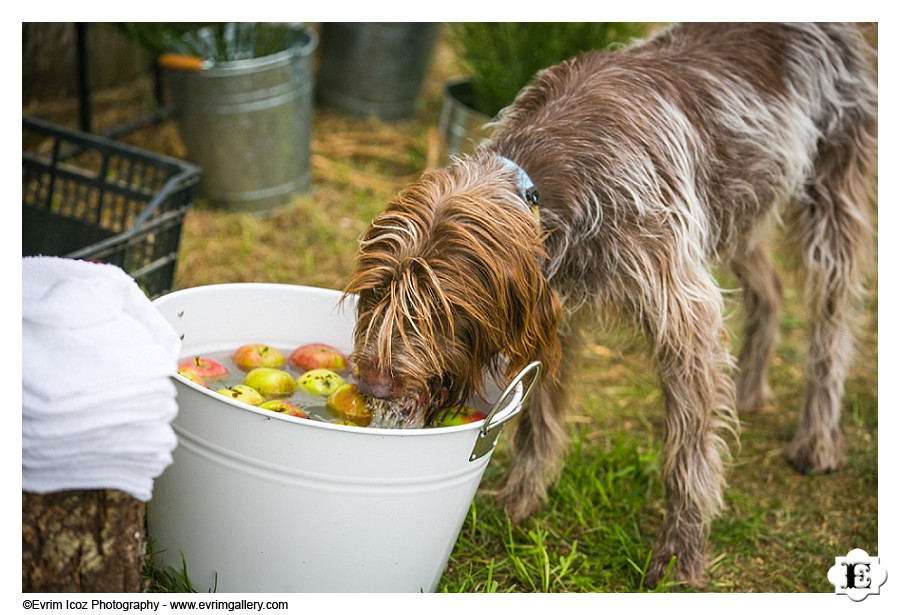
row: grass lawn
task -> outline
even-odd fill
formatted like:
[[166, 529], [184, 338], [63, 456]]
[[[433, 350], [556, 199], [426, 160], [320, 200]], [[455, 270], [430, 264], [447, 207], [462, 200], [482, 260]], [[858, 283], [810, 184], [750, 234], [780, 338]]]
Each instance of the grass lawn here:
[[[465, 522], [438, 592], [643, 592], [643, 576], [663, 513], [659, 467], [663, 420], [662, 397], [639, 340], [609, 340], [597, 335], [585, 347], [581, 371], [574, 386], [568, 424], [572, 441], [564, 472], [541, 513], [515, 527], [492, 498], [510, 461], [503, 436]], [[788, 468], [780, 452], [791, 436], [803, 395], [804, 314], [789, 275], [780, 342], [771, 372], [775, 403], [743, 419], [740, 447], [735, 447], [724, 514], [713, 524], [710, 538], [712, 567], [707, 592], [834, 592], [826, 574], [834, 559], [857, 547], [878, 555], [878, 335], [877, 272], [872, 272], [857, 359], [847, 383], [843, 418], [846, 464], [841, 472], [823, 476], [800, 476]], [[405, 184], [421, 173], [434, 146], [441, 87], [453, 70], [446, 47], [440, 48], [415, 119], [388, 124], [368, 119], [353, 120], [333, 111], [317, 110], [314, 120], [313, 190], [268, 217], [222, 213], [201, 203], [187, 216], [176, 283], [177, 288], [233, 281], [275, 282], [341, 288], [352, 265], [356, 239], [374, 214]], [[168, 122], [131, 134], [126, 140], [155, 151], [181, 157], [185, 154], [173, 122]], [[104, 118], [122, 110], [122, 96], [149, 97], [149, 92], [134, 88], [95, 100], [98, 116]], [[729, 319], [737, 345], [741, 320], [736, 297], [732, 296]], [[63, 108], [32, 109], [52, 121]]]

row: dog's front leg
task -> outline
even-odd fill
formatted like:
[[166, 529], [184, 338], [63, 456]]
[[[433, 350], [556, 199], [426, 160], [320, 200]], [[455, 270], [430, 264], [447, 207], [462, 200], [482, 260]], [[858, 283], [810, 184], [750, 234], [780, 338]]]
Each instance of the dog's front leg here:
[[693, 276], [673, 268], [659, 274], [670, 278], [658, 286], [666, 296], [656, 311], [648, 323], [665, 398], [666, 414], [662, 466], [666, 503], [666, 513], [663, 530], [656, 543], [646, 581], [653, 586], [664, 577], [674, 556], [674, 574], [669, 580], [681, 580], [695, 586], [703, 585], [706, 569], [706, 541], [710, 522], [721, 508], [724, 483], [724, 458], [729, 454], [722, 432], [736, 429], [734, 409], [734, 387], [727, 371], [730, 361], [724, 332], [721, 294], [709, 274], [699, 268]]
[[582, 347], [580, 329], [571, 324], [564, 327], [568, 330], [559, 333], [562, 355], [558, 382], [544, 376], [518, 420], [512, 440], [512, 455], [504, 486], [499, 494], [511, 519], [518, 523], [537, 511], [546, 499], [548, 486], [557, 479], [561, 470], [567, 436], [563, 418], [567, 386]]

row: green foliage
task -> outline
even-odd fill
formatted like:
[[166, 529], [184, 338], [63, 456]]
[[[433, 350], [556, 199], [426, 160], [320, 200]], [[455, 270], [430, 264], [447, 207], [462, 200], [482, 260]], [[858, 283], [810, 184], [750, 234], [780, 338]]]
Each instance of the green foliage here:
[[197, 593], [189, 577], [185, 556], [181, 552], [181, 570], [171, 567], [166, 568], [156, 562], [152, 553], [149, 552], [144, 569], [144, 576], [147, 583], [147, 591], [159, 593]]
[[289, 48], [294, 39], [295, 27], [290, 24], [258, 22], [222, 22], [206, 24], [197, 23], [149, 22], [124, 22], [117, 25], [126, 36], [156, 54], [173, 53], [196, 56], [208, 61], [219, 62], [258, 58], [280, 52]]
[[[620, 433], [601, 442], [588, 441], [588, 430], [581, 430], [573, 439], [563, 474], [552, 490], [545, 509], [521, 525], [513, 525], [501, 507], [482, 494], [476, 498], [458, 539], [448, 570], [443, 577], [439, 592], [560, 592], [647, 591], [643, 580], [650, 560], [653, 531], [645, 530], [646, 517], [658, 517], [658, 513], [648, 509], [648, 502], [661, 499], [661, 486], [658, 480], [658, 442], [647, 443]], [[502, 474], [499, 458], [489, 468], [488, 486]], [[661, 592], [676, 586], [666, 579], [656, 589]]]
[[551, 22], [524, 23], [516, 22], [465, 22], [450, 24], [452, 39], [462, 70], [470, 76], [477, 99], [478, 110], [490, 116], [495, 115], [512, 101], [516, 95], [530, 80], [537, 71], [588, 50], [609, 48], [644, 34], [647, 24], [627, 22], [582, 23], [578, 22], [555, 23]]

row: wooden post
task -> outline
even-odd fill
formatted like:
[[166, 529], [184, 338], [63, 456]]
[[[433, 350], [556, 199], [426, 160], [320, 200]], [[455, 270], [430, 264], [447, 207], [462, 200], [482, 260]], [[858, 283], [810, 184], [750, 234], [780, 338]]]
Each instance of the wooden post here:
[[74, 490], [47, 494], [22, 493], [22, 592], [138, 592], [143, 590], [142, 572], [146, 553], [144, 522], [145, 504], [126, 493], [115, 490]]

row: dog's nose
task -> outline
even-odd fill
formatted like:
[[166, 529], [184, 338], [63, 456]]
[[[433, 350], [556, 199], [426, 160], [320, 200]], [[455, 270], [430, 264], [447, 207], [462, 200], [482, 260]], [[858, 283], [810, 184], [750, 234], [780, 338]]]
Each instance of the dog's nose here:
[[394, 387], [392, 378], [387, 374], [379, 372], [371, 372], [361, 371], [358, 378], [358, 390], [364, 396], [381, 399], [388, 399], [394, 396]]

